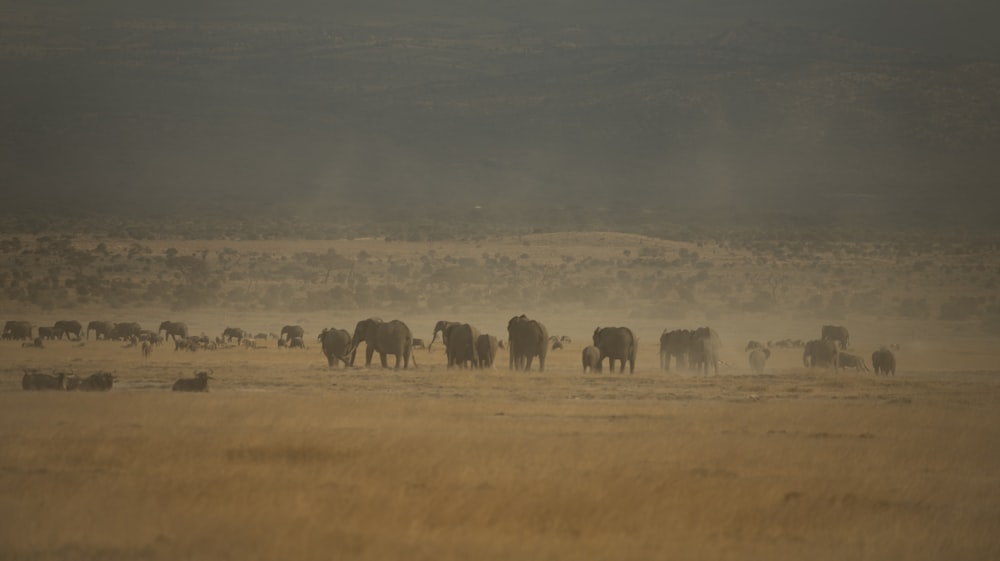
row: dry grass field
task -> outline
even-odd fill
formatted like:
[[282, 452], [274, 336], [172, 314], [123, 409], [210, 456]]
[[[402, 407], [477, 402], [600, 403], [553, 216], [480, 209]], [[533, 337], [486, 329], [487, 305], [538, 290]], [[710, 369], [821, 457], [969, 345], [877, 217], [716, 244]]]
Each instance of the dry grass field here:
[[[41, 325], [57, 317], [120, 317], [154, 327], [162, 319], [181, 319], [213, 336], [227, 325], [272, 332], [287, 322], [306, 326], [307, 350], [232, 348], [191, 353], [158, 346], [148, 360], [121, 342], [48, 342], [45, 349], [23, 348], [18, 341], [0, 343], [0, 559], [685, 559], [994, 559], [1000, 556], [1000, 374], [995, 338], [960, 324], [925, 319], [847, 318], [855, 351], [866, 356], [880, 344], [899, 343], [897, 376], [802, 369], [800, 349], [776, 349], [764, 375], [750, 375], [743, 349], [747, 339], [815, 338], [820, 324], [813, 319], [736, 313], [710, 320], [724, 340], [723, 363], [717, 376], [658, 372], [657, 337], [664, 328], [702, 325], [706, 317], [666, 320], [596, 309], [410, 311], [399, 315], [426, 341], [436, 319], [462, 319], [503, 337], [507, 318], [523, 311], [574, 341], [549, 354], [546, 372], [510, 373], [504, 353], [493, 371], [447, 370], [442, 347], [416, 351], [417, 369], [328, 368], [314, 337], [323, 326], [351, 327], [370, 310], [279, 312], [256, 309], [169, 310], [156, 309], [17, 312]], [[636, 374], [581, 374], [579, 352], [596, 325], [631, 325], [641, 339]], [[21, 371], [28, 368], [84, 374], [113, 369], [119, 381], [109, 393], [21, 391]], [[209, 367], [214, 373], [209, 394], [178, 394], [168, 390], [175, 379]], [[405, 245], [362, 242], [373, 254], [380, 246], [405, 253]], [[525, 244], [511, 242], [510, 252], [524, 252]]]

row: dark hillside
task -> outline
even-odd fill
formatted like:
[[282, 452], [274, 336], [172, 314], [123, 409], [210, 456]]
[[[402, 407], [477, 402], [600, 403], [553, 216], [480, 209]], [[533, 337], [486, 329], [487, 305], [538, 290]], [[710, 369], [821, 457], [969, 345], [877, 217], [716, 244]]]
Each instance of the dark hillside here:
[[0, 67], [7, 86], [0, 91], [0, 162], [12, 210], [85, 211], [130, 215], [173, 214], [230, 204], [248, 212], [273, 212], [276, 204], [294, 214], [343, 205], [466, 209], [472, 205], [679, 208], [737, 207], [839, 215], [863, 204], [870, 215], [903, 204], [930, 220], [977, 214], [991, 207], [1000, 170], [1000, 60], [995, 36], [984, 29], [985, 9], [940, 8], [933, 2], [915, 2], [905, 17], [895, 19], [878, 3], [850, 3], [835, 14], [817, 3], [654, 2], [340, 2], [87, 2], [12, 2], [0, 10]]

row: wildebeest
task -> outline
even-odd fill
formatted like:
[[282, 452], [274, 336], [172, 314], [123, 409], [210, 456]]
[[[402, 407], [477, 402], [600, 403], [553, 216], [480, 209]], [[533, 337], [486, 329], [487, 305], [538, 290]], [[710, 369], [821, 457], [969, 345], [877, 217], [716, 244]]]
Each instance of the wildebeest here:
[[844, 352], [839, 352], [837, 356], [837, 362], [839, 367], [843, 369], [853, 367], [858, 371], [869, 372], [869, 369], [863, 358], [864, 357]]
[[765, 348], [765, 345], [755, 340], [749, 340], [745, 348], [745, 351], [750, 351], [754, 349], [761, 348]]
[[66, 390], [66, 374], [62, 373], [54, 375], [46, 374], [35, 371], [31, 371], [25, 370], [22, 379], [22, 388], [25, 390]]
[[78, 389], [81, 391], [107, 391], [111, 390], [116, 379], [112, 373], [103, 371], [92, 374], [81, 380]]
[[147, 359], [150, 357], [152, 350], [152, 344], [148, 341], [143, 341], [141, 347], [143, 359]]
[[37, 336], [33, 341], [23, 342], [22, 347], [40, 348], [44, 348], [43, 338]]
[[872, 367], [876, 375], [895, 375], [896, 367], [896, 360], [893, 352], [887, 348], [883, 347], [873, 352], [871, 357]]
[[172, 387], [172, 391], [199, 392], [208, 392], [208, 380], [213, 379], [210, 375], [210, 371], [197, 371], [193, 378], [183, 378], [176, 380]]

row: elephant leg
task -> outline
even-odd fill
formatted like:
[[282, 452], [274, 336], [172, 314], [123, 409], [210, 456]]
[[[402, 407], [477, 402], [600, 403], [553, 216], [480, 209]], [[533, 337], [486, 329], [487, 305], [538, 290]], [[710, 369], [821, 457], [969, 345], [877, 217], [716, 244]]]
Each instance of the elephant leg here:
[[366, 350], [366, 361], [365, 365], [366, 367], [370, 367], [375, 350], [374, 347], [368, 347]]
[[394, 369], [399, 370], [402, 359], [401, 353], [394, 354], [395, 358]]
[[383, 368], [387, 368], [387, 353], [380, 351], [379, 354], [380, 361]]

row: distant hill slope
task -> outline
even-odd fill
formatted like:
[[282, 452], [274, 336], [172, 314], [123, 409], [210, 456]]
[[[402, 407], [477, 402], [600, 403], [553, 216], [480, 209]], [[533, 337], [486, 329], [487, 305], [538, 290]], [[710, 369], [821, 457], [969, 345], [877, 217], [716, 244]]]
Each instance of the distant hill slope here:
[[[155, 2], [50, 2], [14, 3], [0, 10], [0, 66], [7, 86], [0, 90], [0, 157], [11, 209], [94, 209], [123, 214], [181, 212], [193, 205], [234, 203], [267, 213], [275, 203], [334, 208], [342, 202], [406, 208], [503, 204], [698, 208], [722, 206], [816, 210], [848, 200], [890, 209], [904, 195], [953, 214], [990, 206], [1000, 172], [1000, 61], [995, 40], [975, 35], [982, 25], [937, 15], [932, 2], [915, 3], [909, 20], [879, 33], [871, 22], [891, 17], [879, 3], [842, 5], [843, 15], [798, 9], [778, 0], [761, 3], [756, 13], [734, 2], [700, 3], [430, 3], [210, 2], [196, 9]], [[956, 30], [969, 23], [964, 39]]]

